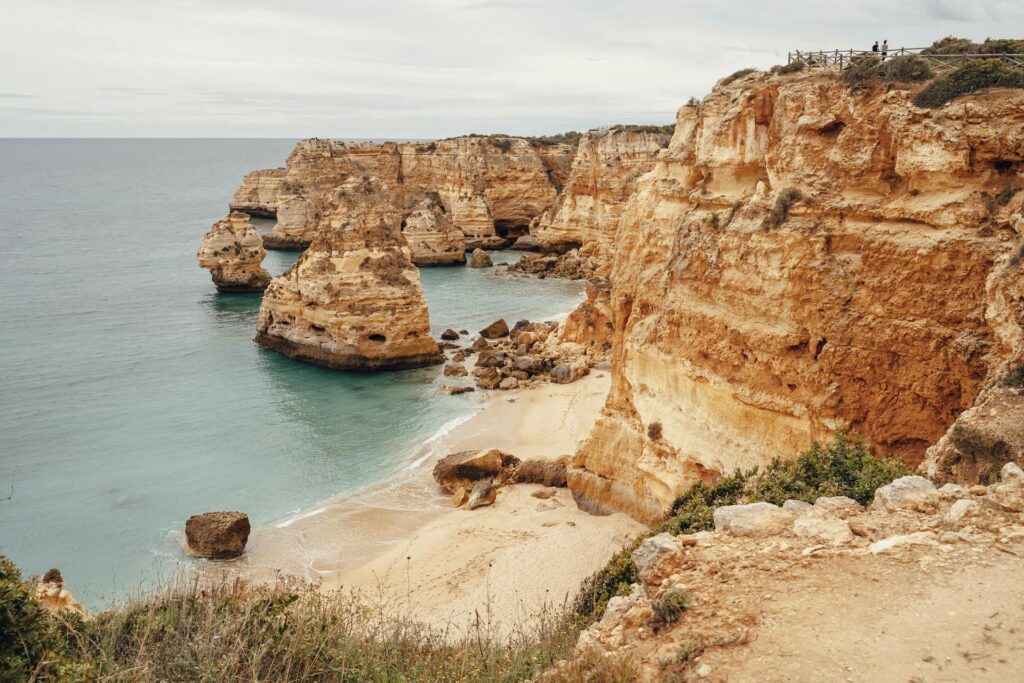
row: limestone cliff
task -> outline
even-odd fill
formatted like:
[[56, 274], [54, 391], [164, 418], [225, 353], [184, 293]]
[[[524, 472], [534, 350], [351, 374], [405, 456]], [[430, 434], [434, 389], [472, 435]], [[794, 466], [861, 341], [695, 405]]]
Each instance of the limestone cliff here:
[[[525, 233], [531, 220], [555, 202], [557, 180], [572, 154], [566, 145], [534, 147], [528, 140], [517, 138], [470, 136], [428, 143], [355, 144], [317, 139], [300, 141], [288, 159], [277, 196], [277, 225], [265, 241], [267, 248], [304, 248], [312, 239], [324, 217], [331, 193], [350, 177], [376, 176], [388, 186], [393, 205], [406, 217], [426, 198], [438, 196], [452, 224], [464, 233], [469, 249], [481, 246], [494, 247], [508, 244], [508, 239]], [[236, 194], [244, 194], [245, 184]]]
[[[898, 85], [856, 93], [839, 80], [819, 75], [774, 76], [756, 73], [719, 86], [699, 105], [680, 108], [673, 138], [651, 172], [638, 181], [618, 227], [608, 306], [612, 327], [613, 384], [601, 418], [575, 457], [568, 481], [583, 506], [627, 511], [639, 519], [652, 521], [693, 481], [791, 456], [836, 429], [856, 430], [878, 447], [916, 464], [962, 410], [971, 406], [993, 369], [1006, 364], [1007, 340], [1019, 339], [1022, 310], [1019, 287], [998, 286], [1003, 303], [993, 317], [991, 276], [1006, 263], [1023, 226], [995, 197], [1024, 174], [1024, 92], [1007, 90], [967, 97], [933, 111], [911, 105], [912, 90]], [[1019, 264], [1003, 277], [1017, 283], [1022, 276]]]
[[454, 264], [464, 264], [466, 259], [465, 235], [451, 223], [443, 207], [434, 201], [426, 199], [417, 208], [404, 219], [402, 231], [410, 247], [412, 262], [418, 266]]
[[236, 191], [229, 206], [232, 211], [241, 211], [254, 216], [275, 216], [277, 212], [280, 192], [286, 169], [282, 168], [275, 168], [251, 172], [245, 176], [241, 185]]
[[215, 223], [205, 235], [197, 255], [200, 267], [209, 269], [217, 289], [222, 292], [262, 292], [270, 282], [270, 273], [260, 265], [266, 254], [261, 239], [246, 213], [232, 211], [228, 217]]
[[350, 178], [333, 195], [326, 208], [320, 228], [309, 247], [286, 273], [273, 279], [263, 298], [255, 341], [264, 346], [301, 360], [341, 370], [374, 370], [418, 367], [443, 361], [437, 343], [430, 337], [428, 313], [417, 271], [400, 230], [400, 213], [390, 201], [387, 189], [379, 180], [369, 178]]
[[610, 257], [620, 216], [638, 178], [652, 169], [657, 155], [669, 142], [672, 133], [652, 131], [639, 126], [617, 126], [588, 132], [581, 139], [567, 183], [556, 205], [540, 216], [530, 231], [544, 250], [562, 252], [579, 247], [581, 256], [594, 262], [598, 273], [606, 276], [610, 266]]

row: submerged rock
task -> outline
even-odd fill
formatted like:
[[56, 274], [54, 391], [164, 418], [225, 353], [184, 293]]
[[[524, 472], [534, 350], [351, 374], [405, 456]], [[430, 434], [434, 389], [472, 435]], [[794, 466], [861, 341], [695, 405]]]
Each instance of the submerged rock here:
[[221, 511], [219, 512], [210, 512], [192, 516], [186, 521], [185, 532], [189, 551], [197, 556], [215, 559], [228, 559], [237, 557], [243, 554], [250, 531], [250, 521], [245, 513], [234, 511]]
[[220, 292], [259, 292], [265, 290], [271, 280], [269, 272], [261, 266], [266, 253], [262, 241], [255, 228], [249, 221], [249, 214], [233, 211], [228, 217], [216, 222], [205, 235], [197, 255], [200, 267], [209, 269], [214, 283]]

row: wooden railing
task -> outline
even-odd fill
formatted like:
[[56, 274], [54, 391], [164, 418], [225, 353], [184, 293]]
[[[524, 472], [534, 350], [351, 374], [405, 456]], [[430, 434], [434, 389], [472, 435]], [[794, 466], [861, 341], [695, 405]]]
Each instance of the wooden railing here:
[[[921, 52], [927, 48], [901, 48], [889, 48], [885, 59], [914, 54], [927, 61], [932, 68], [938, 70], [957, 68], [972, 60], [989, 59], [998, 59], [1024, 68], [1024, 54], [933, 54]], [[833, 68], [841, 70], [850, 65], [852, 61], [867, 55], [881, 57], [883, 53], [870, 50], [850, 50], [816, 51], [801, 51], [789, 52], [787, 62], [802, 61], [811, 68]]]

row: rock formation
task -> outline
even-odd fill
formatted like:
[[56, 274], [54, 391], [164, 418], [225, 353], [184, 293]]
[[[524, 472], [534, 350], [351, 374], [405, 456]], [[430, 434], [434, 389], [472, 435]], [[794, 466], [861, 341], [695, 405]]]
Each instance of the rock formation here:
[[618, 221], [639, 177], [652, 169], [657, 155], [670, 141], [671, 131], [653, 131], [639, 126], [617, 126], [589, 131], [581, 139], [568, 181], [556, 204], [538, 218], [530, 233], [545, 250], [562, 253], [579, 247], [583, 258], [594, 260], [600, 274], [607, 275]]
[[[640, 520], [654, 521], [691, 483], [796, 454], [814, 440], [841, 428], [865, 434], [879, 451], [895, 453], [914, 465], [976, 396], [1021, 338], [1020, 263], [1011, 256], [1023, 227], [1019, 196], [1005, 205], [993, 200], [1024, 171], [1024, 94], [1019, 90], [996, 91], [963, 98], [935, 111], [912, 106], [913, 85], [856, 92], [840, 80], [824, 75], [777, 76], [757, 74], [718, 86], [701, 104], [680, 108], [674, 137], [651, 172], [639, 179], [619, 223], [606, 306], [613, 328], [613, 383], [603, 414], [569, 468], [569, 486], [584, 507], [627, 511]], [[647, 435], [653, 423], [662, 425], [658, 440]]]
[[465, 238], [461, 230], [455, 228], [447, 216], [443, 207], [432, 200], [424, 200], [409, 216], [404, 219], [402, 231], [410, 247], [412, 262], [418, 266], [464, 264], [466, 259], [465, 252]]
[[197, 255], [200, 267], [208, 269], [219, 292], [262, 292], [269, 284], [271, 276], [261, 265], [266, 253], [261, 239], [246, 213], [232, 211], [228, 217], [215, 223], [205, 235]]
[[469, 265], [472, 268], [488, 268], [494, 266], [492, 258], [488, 252], [480, 248], [478, 248], [473, 250]]
[[573, 152], [565, 145], [534, 145], [522, 138], [470, 136], [428, 143], [348, 143], [316, 139], [300, 141], [290, 155], [280, 179], [269, 170], [249, 175], [236, 194], [236, 203], [252, 206], [258, 202], [252, 198], [259, 183], [279, 182], [276, 197], [277, 226], [264, 240], [268, 248], [306, 248], [330, 209], [330, 196], [346, 179], [372, 175], [388, 185], [391, 200], [404, 218], [417, 209], [425, 198], [438, 197], [451, 223], [466, 235], [466, 248], [506, 246], [516, 237], [526, 233], [532, 219], [556, 201], [558, 177], [568, 165]]
[[253, 216], [274, 217], [277, 213], [281, 185], [286, 172], [285, 168], [275, 168], [251, 172], [245, 176], [241, 185], [236, 191], [229, 206], [232, 211], [241, 211]]
[[239, 557], [244, 551], [250, 531], [250, 523], [246, 513], [231, 511], [229, 512], [209, 512], [189, 517], [185, 526], [186, 541], [190, 552], [201, 557], [216, 559], [227, 559]]
[[398, 210], [391, 204], [386, 187], [375, 178], [350, 178], [334, 193], [320, 228], [310, 246], [287, 272], [274, 279], [264, 295], [255, 339], [261, 345], [297, 359], [340, 370], [372, 370], [420, 367], [444, 361], [436, 341], [430, 337], [428, 313], [417, 271], [400, 230]]
[[87, 611], [73, 596], [65, 587], [63, 576], [59, 570], [50, 568], [41, 578], [35, 589], [35, 597], [48, 609], [54, 612], [70, 611], [85, 617], [89, 616]]

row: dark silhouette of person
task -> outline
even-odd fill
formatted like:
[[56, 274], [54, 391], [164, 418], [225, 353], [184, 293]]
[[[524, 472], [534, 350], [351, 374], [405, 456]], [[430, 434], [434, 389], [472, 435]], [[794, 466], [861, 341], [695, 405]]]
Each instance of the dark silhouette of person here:
[[874, 53], [878, 53], [879, 51], [879, 44], [877, 40], [873, 44], [872, 48], [872, 52]]

